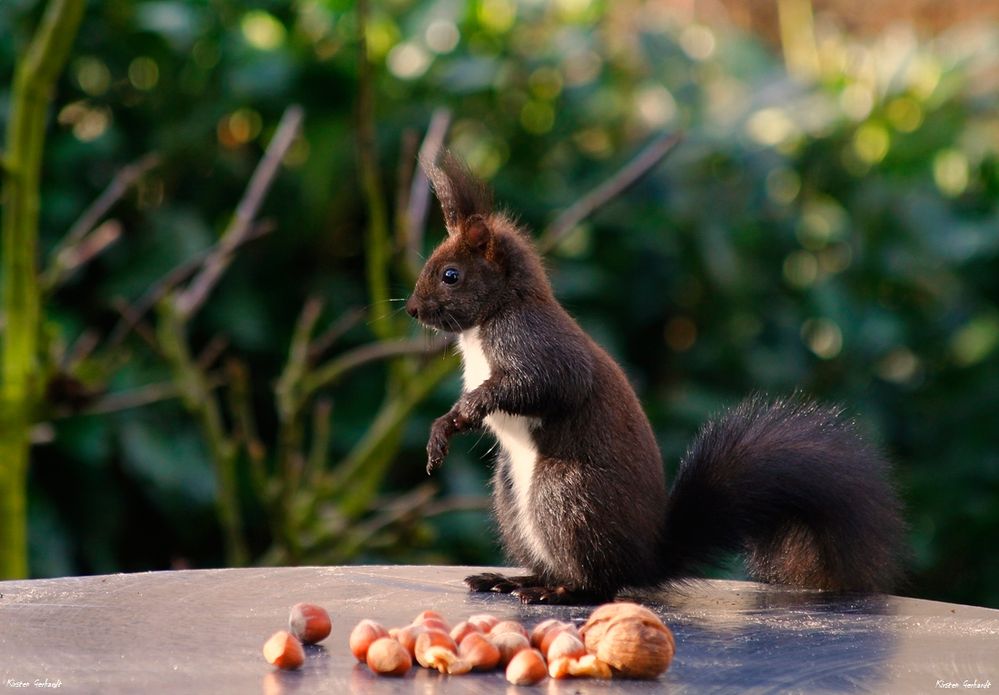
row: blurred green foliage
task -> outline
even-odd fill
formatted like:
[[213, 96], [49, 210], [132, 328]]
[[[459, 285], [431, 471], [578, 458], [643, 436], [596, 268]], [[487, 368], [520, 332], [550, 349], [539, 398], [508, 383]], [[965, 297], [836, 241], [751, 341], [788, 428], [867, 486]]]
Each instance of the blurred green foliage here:
[[[911, 526], [911, 595], [999, 607], [999, 558], [988, 549], [999, 532], [999, 151], [999, 34], [995, 27], [957, 29], [929, 41], [902, 27], [865, 41], [819, 25], [810, 65], [787, 65], [771, 47], [729, 28], [701, 26], [659, 2], [579, 0], [393, 0], [374, 4], [368, 34], [383, 185], [392, 193], [436, 107], [447, 106], [454, 115], [447, 142], [496, 187], [497, 198], [535, 230], [612, 173], [657, 133], [683, 128], [687, 138], [666, 163], [571, 233], [548, 259], [557, 295], [582, 324], [620, 360], [638, 389], [671, 467], [704, 419], [755, 389], [779, 394], [798, 388], [844, 405], [894, 458]], [[277, 428], [271, 388], [281, 372], [298, 312], [310, 294], [324, 299], [321, 328], [367, 302], [362, 249], [367, 213], [357, 177], [354, 113], [358, 88], [357, 13], [351, 0], [244, 3], [158, 0], [89, 3], [68, 72], [59, 85], [44, 172], [42, 227], [46, 252], [123, 166], [154, 150], [163, 160], [112, 213], [126, 229], [125, 237], [60, 290], [48, 307], [52, 338], [71, 346], [89, 326], [106, 336], [116, 324], [115, 298], [133, 302], [170, 269], [208, 247], [220, 235], [284, 108], [295, 101], [305, 108], [306, 123], [262, 209], [276, 231], [244, 247], [190, 331], [196, 351], [221, 334], [252, 374], [252, 398], [263, 440]], [[179, 402], [169, 400], [112, 414], [53, 418], [49, 441], [36, 447], [31, 475], [31, 568], [39, 576], [220, 564], [223, 554], [206, 443]], [[355, 561], [499, 562], [485, 512], [453, 511], [407, 525], [402, 535], [373, 535]], [[328, 461], [341, 461], [367, 429], [384, 395], [388, 367], [375, 363], [349, 375], [333, 389]], [[454, 376], [409, 417], [382, 491], [389, 496], [424, 483], [423, 447], [431, 418], [447, 410], [459, 387]], [[439, 479], [441, 505], [485, 494], [489, 442], [468, 436], [456, 443]], [[164, 362], [133, 334], [115, 354], [108, 390], [120, 392], [171, 379]], [[17, 0], [0, 8], [0, 109], [6, 118], [7, 77], [40, 12], [40, 2]], [[251, 547], [258, 558], [271, 542], [265, 514], [244, 482]], [[371, 327], [361, 322], [342, 338], [346, 348], [372, 341]], [[392, 298], [406, 298], [410, 286], [402, 272], [393, 276]], [[429, 241], [439, 238], [441, 223], [432, 216]]]

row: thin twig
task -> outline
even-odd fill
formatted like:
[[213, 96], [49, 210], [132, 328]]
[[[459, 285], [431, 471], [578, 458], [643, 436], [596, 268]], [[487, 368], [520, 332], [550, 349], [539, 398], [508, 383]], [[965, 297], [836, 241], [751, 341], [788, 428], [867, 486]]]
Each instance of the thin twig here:
[[487, 496], [468, 495], [462, 496], [451, 496], [428, 505], [421, 511], [425, 518], [451, 513], [475, 511], [488, 511], [491, 507], [491, 499]]
[[254, 416], [248, 369], [242, 361], [232, 358], [226, 361], [225, 368], [228, 385], [228, 404], [233, 423], [234, 438], [242, 444], [250, 464], [251, 479], [258, 495], [268, 507], [271, 517], [276, 519], [273, 507], [273, 495], [269, 494], [267, 472], [265, 464], [267, 451], [259, 437]]
[[413, 518], [423, 518], [420, 510], [430, 503], [436, 494], [436, 486], [425, 483], [407, 493], [397, 496], [388, 501], [376, 515], [361, 523], [354, 524], [347, 535], [336, 544], [332, 551], [338, 559], [354, 557], [361, 549], [369, 546], [379, 534], [396, 525]]
[[[104, 415], [145, 406], [164, 401], [179, 398], [181, 394], [176, 384], [172, 382], [161, 382], [147, 385], [124, 391], [106, 394], [97, 399], [81, 410], [68, 410], [56, 413], [57, 418], [81, 416]], [[212, 384], [217, 387], [220, 382], [216, 380]]]
[[367, 228], [364, 236], [366, 276], [371, 328], [377, 337], [384, 340], [396, 337], [398, 331], [390, 314], [381, 314], [374, 307], [384, 307], [389, 298], [389, 273], [391, 258], [391, 245], [387, 205], [381, 178], [376, 132], [374, 93], [375, 74], [367, 49], [367, 35], [370, 12], [370, 0], [357, 0], [356, 7], [357, 29], [357, 88], [355, 118], [355, 142], [357, 151], [359, 180], [367, 211]]
[[74, 244], [66, 246], [53, 255], [52, 264], [42, 272], [40, 279], [40, 286], [44, 292], [49, 293], [61, 285], [79, 268], [85, 265], [119, 240], [122, 235], [123, 227], [119, 221], [112, 219], [101, 224], [89, 234]]
[[215, 364], [229, 344], [228, 338], [223, 335], [215, 335], [202, 350], [196, 359], [196, 366], [203, 372], [209, 371]]
[[458, 361], [452, 356], [446, 356], [438, 360], [431, 361], [407, 383], [404, 390], [394, 397], [386, 399], [364, 434], [333, 472], [329, 494], [337, 496], [342, 514], [349, 518], [356, 518], [368, 507], [369, 501], [373, 498], [391, 460], [403, 422], [417, 405], [446, 377], [452, 373]]
[[332, 432], [331, 424], [332, 402], [329, 398], [319, 398], [313, 408], [311, 442], [306, 462], [303, 478], [310, 487], [312, 483], [316, 482], [324, 470], [329, 448]]
[[324, 353], [332, 347], [339, 339], [362, 321], [366, 315], [366, 309], [362, 307], [356, 307], [349, 310], [338, 318], [328, 329], [313, 340], [309, 348], [308, 358], [312, 363], [322, 357]]
[[303, 392], [306, 398], [318, 391], [328, 387], [346, 373], [366, 364], [394, 357], [409, 355], [420, 355], [431, 356], [443, 350], [449, 342], [446, 338], [436, 338], [430, 341], [415, 340], [380, 341], [364, 345], [346, 352], [307, 373], [303, 378]]
[[595, 211], [626, 190], [666, 157], [682, 139], [682, 133], [672, 133], [658, 137], [614, 175], [586, 194], [557, 217], [547, 228], [538, 241], [538, 247], [543, 254], [550, 251], [572, 230]]
[[[122, 312], [122, 317], [112, 331], [108, 339], [108, 345], [112, 347], [120, 344], [140, 319], [144, 316], [168, 293], [198, 270], [215, 251], [213, 246], [186, 260], [176, 266], [160, 279], [151, 285], [130, 308], [128, 312]], [[241, 245], [257, 239], [275, 230], [274, 224], [269, 221], [262, 221], [254, 226], [252, 231], [241, 240]]]
[[290, 341], [289, 352], [285, 367], [276, 384], [275, 391], [279, 416], [283, 424], [295, 419], [300, 409], [306, 402], [308, 398], [301, 398], [303, 380], [308, 372], [309, 343], [323, 307], [322, 301], [316, 297], [309, 297], [303, 306]]
[[265, 197], [272, 184], [283, 159], [298, 133], [303, 119], [303, 109], [297, 105], [292, 105], [285, 110], [276, 131], [252, 176], [243, 197], [238, 204], [232, 220], [211, 253], [205, 260], [199, 273], [193, 278], [188, 286], [176, 299], [176, 310], [179, 317], [185, 319], [194, 314], [206, 299], [231, 261], [235, 250], [245, 242], [247, 236], [252, 233], [254, 220]]
[[62, 361], [62, 370], [66, 372], [71, 372], [84, 360], [91, 355], [100, 342], [100, 337], [97, 331], [93, 329], [86, 329], [77, 339]]
[[80, 216], [67, 233], [64, 239], [55, 250], [53, 257], [57, 256], [62, 249], [78, 244], [100, 221], [109, 210], [148, 172], [162, 161], [157, 153], [149, 153], [138, 160], [121, 168], [115, 175], [107, 187]]
[[[147, 323], [143, 321], [141, 316], [133, 306], [129, 304], [122, 298], [117, 297], [112, 300], [112, 307], [117, 310], [121, 317], [118, 325], [127, 325], [128, 330], [135, 330], [136, 334], [156, 353], [160, 353], [160, 349], [153, 330]], [[108, 342], [109, 347], [117, 344], [113, 336]]]

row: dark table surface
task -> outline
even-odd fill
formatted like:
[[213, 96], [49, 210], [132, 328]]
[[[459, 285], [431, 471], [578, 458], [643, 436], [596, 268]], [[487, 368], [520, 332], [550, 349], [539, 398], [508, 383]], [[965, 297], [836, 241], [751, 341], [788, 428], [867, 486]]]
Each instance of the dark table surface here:
[[[52, 690], [69, 693], [389, 693], [523, 692], [578, 693], [825, 692], [850, 691], [886, 693], [999, 690], [999, 610], [880, 595], [828, 595], [743, 582], [703, 581], [674, 590], [633, 596], [650, 605], [676, 633], [677, 653], [671, 669], [656, 681], [547, 681], [533, 688], [508, 688], [500, 672], [448, 678], [419, 668], [401, 680], [374, 677], [351, 657], [346, 639], [355, 622], [368, 616], [392, 627], [408, 623], [423, 609], [436, 609], [453, 623], [476, 613], [488, 612], [532, 626], [549, 616], [583, 622], [590, 608], [523, 606], [506, 596], [467, 593], [460, 580], [474, 568], [393, 566], [276, 568], [185, 571], [0, 582], [0, 693]], [[319, 646], [308, 649], [306, 665], [298, 672], [277, 673], [262, 659], [261, 646], [271, 633], [286, 626], [288, 607], [302, 600], [326, 606], [333, 619], [333, 634]]]

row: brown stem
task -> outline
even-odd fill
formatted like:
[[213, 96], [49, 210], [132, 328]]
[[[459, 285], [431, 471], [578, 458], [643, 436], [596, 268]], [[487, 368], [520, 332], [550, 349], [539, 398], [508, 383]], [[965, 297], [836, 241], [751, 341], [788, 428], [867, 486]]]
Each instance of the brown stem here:
[[61, 250], [81, 242], [90, 231], [94, 229], [107, 212], [148, 172], [160, 164], [161, 160], [157, 153], [149, 153], [138, 160], [121, 168], [113, 178], [107, 187], [80, 216], [70, 229], [65, 238], [53, 252], [54, 258]]
[[429, 342], [422, 340], [408, 340], [376, 342], [353, 349], [308, 372], [303, 378], [303, 393], [308, 397], [325, 388], [330, 386], [346, 373], [366, 364], [394, 357], [409, 355], [421, 355], [430, 356], [442, 350], [449, 343], [444, 339], [435, 339]]
[[123, 229], [121, 223], [116, 220], [107, 220], [82, 239], [54, 254], [51, 264], [41, 275], [40, 282], [42, 290], [46, 293], [50, 293], [61, 285], [78, 269], [88, 263], [120, 239]]
[[383, 340], [392, 338], [396, 333], [391, 314], [381, 313], [389, 299], [389, 275], [391, 248], [389, 236], [388, 210], [382, 184], [378, 156], [375, 122], [374, 91], [374, 76], [367, 49], [367, 31], [370, 7], [368, 0], [357, 0], [358, 62], [358, 87], [356, 113], [356, 142], [360, 182], [368, 213], [367, 228], [365, 236], [365, 256], [370, 312], [369, 323], [376, 336]]
[[342, 315], [323, 333], [313, 340], [309, 348], [308, 358], [310, 362], [318, 360], [328, 350], [345, 334], [360, 323], [366, 315], [366, 309], [359, 307], [347, 311]]
[[176, 309], [180, 317], [185, 319], [193, 315], [204, 302], [230, 263], [235, 251], [253, 231], [253, 222], [261, 205], [275, 178], [282, 161], [298, 133], [303, 119], [303, 109], [293, 104], [285, 110], [276, 131], [252, 176], [245, 192], [236, 209], [233, 218], [201, 268], [200, 272], [193, 278], [188, 286], [176, 299]]
[[555, 219], [542, 234], [538, 242], [538, 247], [543, 254], [547, 254], [571, 231], [581, 222], [598, 209], [626, 190], [666, 157], [682, 139], [682, 133], [664, 134], [657, 138], [610, 178], [605, 181], [578, 200]]
[[[179, 264], [152, 285], [130, 307], [121, 300], [120, 305], [127, 307], [127, 311], [119, 309], [122, 317], [115, 326], [108, 339], [108, 345], [112, 347], [120, 344], [132, 329], [137, 328], [138, 322], [161, 300], [172, 290], [202, 267], [215, 251], [214, 246]], [[274, 225], [266, 220], [255, 225], [250, 233], [241, 240], [241, 245], [261, 237], [273, 231]]]

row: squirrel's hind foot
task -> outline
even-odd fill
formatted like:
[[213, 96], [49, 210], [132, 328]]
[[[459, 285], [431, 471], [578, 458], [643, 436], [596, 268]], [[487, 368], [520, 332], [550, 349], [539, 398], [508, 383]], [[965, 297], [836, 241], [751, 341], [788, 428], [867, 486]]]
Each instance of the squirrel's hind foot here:
[[463, 579], [472, 592], [514, 593], [522, 588], [541, 584], [540, 578], [534, 575], [508, 577], [498, 573], [483, 573], [469, 576]]
[[564, 586], [547, 586], [539, 576], [533, 575], [509, 577], [498, 573], [483, 573], [466, 577], [464, 580], [473, 592], [509, 593], [525, 604], [572, 605], [592, 605], [612, 600], [614, 596], [598, 592], [574, 589]]

